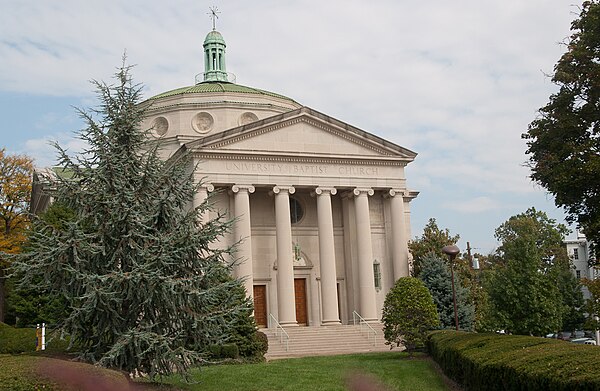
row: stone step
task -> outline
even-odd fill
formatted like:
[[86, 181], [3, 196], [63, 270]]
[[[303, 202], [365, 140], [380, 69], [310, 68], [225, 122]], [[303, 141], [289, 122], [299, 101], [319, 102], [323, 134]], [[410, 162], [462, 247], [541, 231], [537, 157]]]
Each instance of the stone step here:
[[375, 340], [365, 327], [361, 330], [360, 326], [348, 325], [335, 325], [319, 327], [290, 327], [285, 329], [289, 336], [288, 349], [286, 350], [285, 337], [281, 343], [280, 338], [275, 332], [282, 333], [278, 329], [261, 329], [267, 336], [269, 340], [269, 349], [266, 355], [266, 359], [272, 359], [288, 357], [335, 354], [346, 354], [389, 350], [389, 345], [385, 345], [381, 323], [371, 325], [377, 333]]

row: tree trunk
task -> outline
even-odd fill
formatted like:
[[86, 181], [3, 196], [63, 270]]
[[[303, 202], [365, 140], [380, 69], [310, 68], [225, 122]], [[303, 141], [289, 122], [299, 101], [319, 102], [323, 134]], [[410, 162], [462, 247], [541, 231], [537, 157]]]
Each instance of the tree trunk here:
[[5, 273], [4, 269], [0, 267], [0, 322], [4, 322], [5, 318], [5, 297], [6, 299], [5, 290]]

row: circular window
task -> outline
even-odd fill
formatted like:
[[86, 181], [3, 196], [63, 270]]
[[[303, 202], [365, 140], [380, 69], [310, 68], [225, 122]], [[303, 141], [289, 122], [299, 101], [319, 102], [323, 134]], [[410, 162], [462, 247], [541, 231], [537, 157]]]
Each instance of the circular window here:
[[247, 112], [243, 114], [242, 114], [239, 119], [239, 125], [244, 125], [257, 121], [258, 119], [257, 115], [251, 112]]
[[214, 123], [213, 117], [209, 113], [205, 112], [200, 112], [193, 117], [192, 122], [192, 126], [194, 130], [200, 133], [205, 133], [209, 132], [212, 128]]
[[156, 135], [161, 136], [165, 135], [168, 129], [169, 125], [168, 120], [164, 117], [156, 117], [152, 123], [152, 129]]
[[304, 211], [299, 201], [295, 198], [290, 197], [290, 211], [291, 223], [293, 224], [297, 223], [303, 218], [304, 212]]

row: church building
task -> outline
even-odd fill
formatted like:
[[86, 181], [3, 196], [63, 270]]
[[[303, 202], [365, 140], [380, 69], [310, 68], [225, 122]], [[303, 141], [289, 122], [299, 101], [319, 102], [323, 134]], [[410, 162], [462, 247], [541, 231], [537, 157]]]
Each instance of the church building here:
[[271, 318], [283, 326], [321, 326], [352, 323], [354, 311], [368, 322], [379, 321], [385, 296], [396, 279], [409, 274], [409, 257], [407, 242], [410, 236], [409, 202], [419, 194], [407, 188], [404, 167], [417, 156], [414, 152], [301, 104], [283, 95], [237, 84], [226, 70], [226, 44], [221, 34], [213, 29], [204, 40], [204, 72], [197, 76], [195, 85], [162, 93], [147, 100], [148, 110], [143, 125], [161, 145], [165, 159], [179, 151], [191, 153], [196, 167], [195, 178], [204, 183], [193, 202], [198, 205], [211, 195], [214, 210], [201, 218], [210, 220], [219, 211], [236, 220], [233, 231], [222, 239], [224, 245], [231, 245], [239, 241], [235, 276], [243, 279], [247, 292], [253, 299], [257, 324], [265, 327]]

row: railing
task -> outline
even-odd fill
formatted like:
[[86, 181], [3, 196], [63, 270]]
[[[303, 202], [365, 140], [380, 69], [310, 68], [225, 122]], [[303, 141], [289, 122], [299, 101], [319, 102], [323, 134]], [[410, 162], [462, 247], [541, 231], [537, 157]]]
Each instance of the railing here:
[[[376, 331], [358, 312], [354, 311], [353, 312], [353, 321], [354, 325], [357, 325], [357, 319], [360, 326], [360, 329], [361, 333], [365, 330], [366, 330], [368, 334], [367, 335], [368, 340], [370, 341], [370, 338], [372, 334], [373, 336], [373, 340], [372, 344], [375, 345], [377, 336], [377, 332]], [[363, 327], [367, 325], [367, 328]]]
[[[268, 327], [272, 329], [272, 322], [276, 323], [275, 324], [275, 336], [279, 335], [280, 339], [280, 343], [284, 344], [283, 343], [285, 337], [285, 348], [287, 352], [289, 349], [289, 339], [290, 339], [289, 335], [285, 330], [279, 323], [275, 317], [270, 313], [268, 323], [269, 323]], [[279, 334], [279, 330], [280, 328], [281, 332]]]

